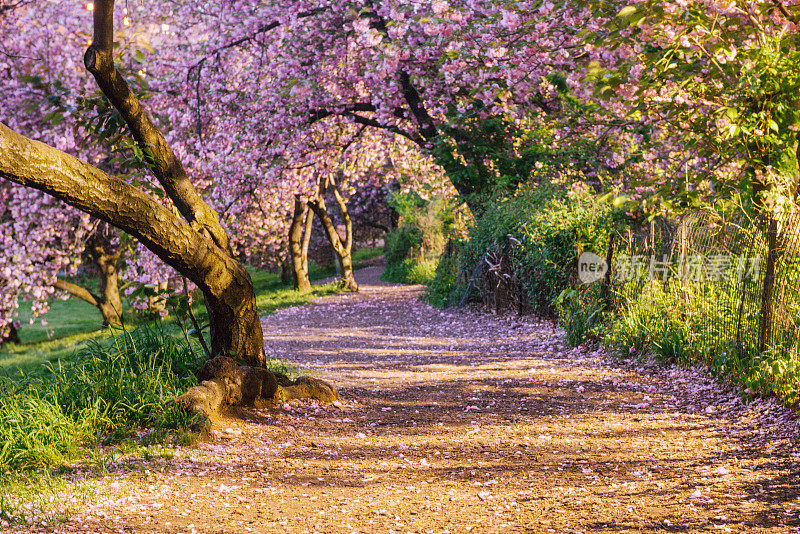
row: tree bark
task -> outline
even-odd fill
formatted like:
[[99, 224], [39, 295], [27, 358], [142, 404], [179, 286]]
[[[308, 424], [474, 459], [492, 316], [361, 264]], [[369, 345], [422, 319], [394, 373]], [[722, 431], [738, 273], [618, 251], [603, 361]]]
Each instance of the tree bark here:
[[[311, 290], [311, 285], [308, 277], [307, 260], [304, 261], [303, 249], [304, 219], [304, 212], [308, 211], [304, 203], [301, 199], [300, 195], [295, 195], [294, 208], [293, 216], [289, 231], [289, 247], [291, 256], [294, 284], [295, 289], [301, 291], [307, 291]], [[309, 219], [306, 214], [305, 219]]]
[[283, 285], [287, 285], [291, 282], [293, 282], [292, 261], [291, 257], [291, 253], [287, 245], [287, 250], [281, 261], [280, 270], [280, 280]]
[[358, 286], [354, 278], [351, 254], [352, 246], [352, 225], [347, 211], [346, 204], [335, 186], [333, 188], [337, 204], [345, 221], [346, 233], [345, 241], [343, 243], [337, 231], [334, 223], [327, 210], [324, 197], [327, 191], [327, 179], [320, 184], [319, 192], [316, 198], [308, 202], [309, 206], [319, 218], [321, 223], [337, 257], [338, 262], [342, 272], [342, 283], [344, 288], [353, 291], [358, 291]]

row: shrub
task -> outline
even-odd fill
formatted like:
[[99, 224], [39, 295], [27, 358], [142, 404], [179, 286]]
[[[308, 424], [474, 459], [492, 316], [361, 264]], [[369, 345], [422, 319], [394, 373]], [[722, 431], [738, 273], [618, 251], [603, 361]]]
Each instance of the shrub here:
[[79, 350], [74, 363], [51, 368], [52, 379], [48, 388], [68, 413], [80, 415], [90, 423], [89, 432], [95, 436], [113, 440], [129, 435], [138, 428], [179, 428], [191, 425], [193, 418], [169, 401], [197, 383], [193, 372], [201, 366], [203, 352], [195, 349], [173, 334], [168, 328], [158, 325], [147, 325], [104, 341], [91, 341]]
[[[455, 282], [460, 276], [468, 281], [490, 254], [498, 258], [508, 271], [500, 274], [511, 279], [520, 287], [509, 289], [513, 295], [522, 294], [530, 311], [551, 316], [557, 314], [553, 302], [564, 289], [577, 287], [577, 259], [582, 252], [591, 251], [604, 256], [613, 222], [612, 207], [598, 202], [587, 190], [560, 191], [546, 183], [519, 190], [516, 195], [487, 204], [487, 209], [470, 229], [468, 239], [463, 243], [451, 265], [440, 271], [432, 285], [438, 287], [435, 294], [438, 302], [460, 300], [452, 297], [445, 299], [440, 295], [444, 288], [463, 292], [466, 288]], [[458, 265], [458, 274], [453, 273], [453, 265]]]
[[602, 322], [603, 312], [597, 289], [597, 284], [583, 290], [566, 289], [555, 299], [554, 303], [561, 323], [565, 330], [567, 344], [575, 348], [591, 338], [596, 338], [597, 334], [595, 328]]
[[435, 197], [424, 199], [414, 191], [393, 193], [391, 204], [400, 216], [398, 227], [387, 235], [385, 248], [386, 269], [382, 279], [393, 282], [415, 284], [424, 284], [433, 279], [439, 258], [447, 242], [458, 234], [462, 225], [456, 202], [445, 197]]

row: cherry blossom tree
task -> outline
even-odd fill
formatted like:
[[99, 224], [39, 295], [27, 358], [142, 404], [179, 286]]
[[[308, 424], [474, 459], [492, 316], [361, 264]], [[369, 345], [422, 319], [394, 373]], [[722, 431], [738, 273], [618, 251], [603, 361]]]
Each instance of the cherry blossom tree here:
[[[534, 109], [546, 114], [553, 111], [555, 88], [550, 78], [557, 73], [569, 87], [580, 88], [581, 75], [575, 67], [580, 31], [591, 21], [588, 10], [539, 2], [424, 1], [414, 2], [372, 1], [276, 3], [255, 0], [237, 4], [235, 17], [224, 2], [199, 11], [190, 3], [175, 4], [171, 32], [202, 37], [187, 43], [176, 41], [168, 58], [182, 67], [187, 77], [164, 80], [163, 91], [184, 95], [195, 116], [190, 126], [200, 134], [190, 140], [198, 167], [211, 176], [229, 173], [236, 160], [227, 156], [233, 149], [252, 154], [243, 173], [256, 181], [278, 184], [282, 176], [280, 160], [294, 167], [315, 164], [318, 152], [314, 149], [319, 125], [340, 120], [384, 133], [384, 143], [401, 137], [426, 152], [479, 117], [503, 116], [511, 124]], [[459, 193], [470, 203], [507, 181], [481, 155], [469, 151], [466, 138], [462, 142], [448, 144], [450, 154], [439, 159]], [[508, 151], [519, 149], [509, 142]], [[466, 166], [479, 172], [463, 172]]]
[[[251, 281], [244, 267], [233, 257], [227, 234], [220, 224], [218, 215], [200, 196], [183, 165], [114, 62], [114, 2], [105, 1], [93, 3], [94, 32], [84, 56], [84, 65], [125, 123], [160, 187], [161, 194], [172, 202], [175, 212], [141, 185], [126, 182], [56, 148], [18, 134], [4, 124], [0, 126], [0, 176], [13, 183], [44, 192], [133, 236], [166, 263], [191, 280], [203, 291], [211, 322], [211, 344], [215, 354], [232, 354], [255, 365], [264, 364], [264, 351], [260, 324]], [[4, 17], [4, 21], [12, 26], [29, 23], [36, 27], [37, 5], [14, 8], [15, 18]], [[5, 56], [13, 69], [17, 61], [25, 61], [23, 51], [6, 51]]]
[[617, 136], [618, 150], [609, 156], [609, 167], [635, 169], [639, 179], [629, 181], [627, 192], [632, 200], [668, 211], [735, 194], [770, 211], [784, 211], [798, 192], [797, 133], [800, 129], [797, 102], [799, 72], [797, 66], [797, 7], [779, 0], [758, 2], [676, 1], [641, 1], [606, 3], [597, 8], [598, 18], [605, 21], [603, 29], [587, 36], [588, 45], [599, 52], [588, 69], [588, 79], [595, 86], [593, 126]]

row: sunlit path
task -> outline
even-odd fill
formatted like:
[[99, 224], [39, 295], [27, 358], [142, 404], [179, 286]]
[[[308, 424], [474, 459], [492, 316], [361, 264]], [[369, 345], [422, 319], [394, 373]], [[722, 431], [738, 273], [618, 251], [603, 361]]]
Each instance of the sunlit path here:
[[436, 310], [419, 301], [420, 287], [374, 285], [378, 267], [360, 271], [362, 292], [322, 299], [311, 305], [284, 310], [264, 319], [268, 353], [302, 364], [340, 387], [342, 406], [325, 409], [307, 404], [250, 412], [247, 419], [220, 431], [217, 441], [181, 450], [175, 460], [152, 460], [129, 474], [148, 472], [144, 479], [132, 476], [108, 490], [107, 500], [73, 520], [65, 529], [137, 532], [403, 532], [786, 532], [798, 530], [797, 455], [779, 433], [796, 431], [796, 421], [780, 418], [783, 410], [766, 402], [745, 407], [720, 387], [692, 370], [624, 368], [597, 354], [565, 350], [553, 326], [464, 311]]

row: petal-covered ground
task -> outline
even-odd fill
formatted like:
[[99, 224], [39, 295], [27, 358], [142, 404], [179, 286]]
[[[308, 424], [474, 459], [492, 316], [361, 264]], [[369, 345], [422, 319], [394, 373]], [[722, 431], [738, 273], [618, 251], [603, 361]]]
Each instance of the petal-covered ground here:
[[363, 290], [358, 293], [325, 298], [306, 306], [284, 310], [264, 319], [268, 354], [294, 361], [339, 387], [342, 400], [337, 406], [321, 407], [307, 403], [250, 412], [245, 421], [231, 421], [215, 441], [181, 449], [172, 457], [110, 468], [123, 476], [109, 476], [101, 499], [55, 530], [116, 532], [341, 533], [583, 532], [587, 533], [724, 532], [773, 533], [800, 532], [800, 456], [797, 415], [769, 400], [743, 404], [736, 394], [696, 370], [619, 362], [597, 351], [567, 350], [560, 331], [550, 324], [471, 311], [437, 310], [419, 300], [421, 288], [377, 283], [380, 267], [359, 271]]

